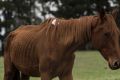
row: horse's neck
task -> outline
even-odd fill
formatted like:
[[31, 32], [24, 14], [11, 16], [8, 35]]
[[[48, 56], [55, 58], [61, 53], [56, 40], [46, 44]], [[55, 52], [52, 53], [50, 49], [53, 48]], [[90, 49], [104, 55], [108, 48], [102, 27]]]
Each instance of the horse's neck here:
[[66, 27], [71, 27], [67, 30], [70, 30], [68, 32], [68, 36], [64, 36], [66, 37], [65, 41], [65, 45], [66, 44], [73, 49], [78, 47], [79, 46], [83, 45], [87, 42], [88, 42], [91, 35], [91, 28], [92, 16], [88, 16], [90, 17], [85, 17], [78, 19], [73, 19], [70, 24], [72, 24]]
[[83, 17], [79, 19], [64, 20], [58, 19], [53, 19], [55, 20], [51, 21], [50, 26], [46, 26], [46, 30], [43, 30], [45, 36], [46, 35], [47, 35], [46, 38], [48, 41], [49, 42], [63, 46], [70, 50], [74, 51], [77, 47], [82, 45], [88, 41], [89, 39], [89, 37], [87, 36], [89, 36], [91, 32], [90, 31], [91, 21], [92, 17], [91, 16], [89, 17]]

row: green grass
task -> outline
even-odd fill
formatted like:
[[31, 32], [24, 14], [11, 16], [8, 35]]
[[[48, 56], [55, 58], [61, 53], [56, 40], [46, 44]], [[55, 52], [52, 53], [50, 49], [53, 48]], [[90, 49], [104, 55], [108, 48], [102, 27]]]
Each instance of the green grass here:
[[[102, 57], [99, 52], [93, 51], [80, 51], [82, 52], [78, 52], [74, 53], [76, 54], [76, 57], [73, 70], [73, 74], [74, 80], [120, 80], [120, 70], [110, 70], [107, 64], [107, 63]], [[3, 72], [4, 74], [3, 67], [3, 58], [0, 58], [0, 80], [3, 80]], [[38, 78], [32, 78], [29, 80], [41, 80]], [[58, 80], [58, 78], [53, 79], [56, 80]]]

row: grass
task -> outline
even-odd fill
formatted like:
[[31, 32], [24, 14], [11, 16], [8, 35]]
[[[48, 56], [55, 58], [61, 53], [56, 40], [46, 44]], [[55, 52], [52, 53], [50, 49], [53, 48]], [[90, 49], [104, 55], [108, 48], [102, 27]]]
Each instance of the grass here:
[[[74, 53], [76, 54], [76, 57], [73, 70], [73, 74], [74, 80], [120, 80], [120, 70], [110, 70], [107, 64], [107, 63], [102, 57], [99, 52], [95, 51], [80, 51], [82, 52], [78, 52]], [[0, 58], [0, 80], [3, 80], [3, 72], [4, 74], [3, 67], [3, 58]], [[30, 80], [41, 80], [38, 78], [32, 78], [34, 77], [30, 78]], [[58, 78], [53, 79], [56, 80], [58, 80]]]

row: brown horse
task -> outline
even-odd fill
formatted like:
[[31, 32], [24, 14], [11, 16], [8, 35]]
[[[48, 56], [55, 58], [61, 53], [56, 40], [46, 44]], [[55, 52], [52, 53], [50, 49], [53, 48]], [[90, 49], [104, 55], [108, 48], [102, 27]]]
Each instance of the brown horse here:
[[115, 21], [115, 17], [116, 11], [114, 11], [110, 14], [106, 14], [103, 10], [98, 15], [94, 16], [85, 16], [78, 19], [65, 20], [63, 19], [50, 19], [43, 23], [39, 25], [30, 25], [21, 27], [14, 31], [9, 34], [6, 40], [4, 56], [4, 67], [5, 71], [4, 76], [4, 80], [20, 80], [20, 71], [21, 73], [21, 80], [28, 80], [30, 76], [41, 77], [41, 80], [51, 80], [55, 77], [58, 76], [60, 80], [73, 80], [72, 74], [72, 70], [74, 62], [75, 57], [73, 52], [75, 52], [79, 47], [83, 46], [86, 42], [91, 41], [92, 45], [99, 51], [100, 51], [103, 56], [108, 62], [110, 68], [114, 70], [120, 68], [120, 64], [119, 43], [119, 31], [116, 25]]

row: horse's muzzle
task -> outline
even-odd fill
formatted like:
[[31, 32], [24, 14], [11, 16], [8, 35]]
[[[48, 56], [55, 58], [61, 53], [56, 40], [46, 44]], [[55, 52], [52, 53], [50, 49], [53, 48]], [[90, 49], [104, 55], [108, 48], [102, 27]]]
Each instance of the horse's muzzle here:
[[111, 64], [109, 64], [109, 67], [113, 70], [119, 69], [120, 67], [120, 61], [118, 60], [116, 61], [115, 61]]

